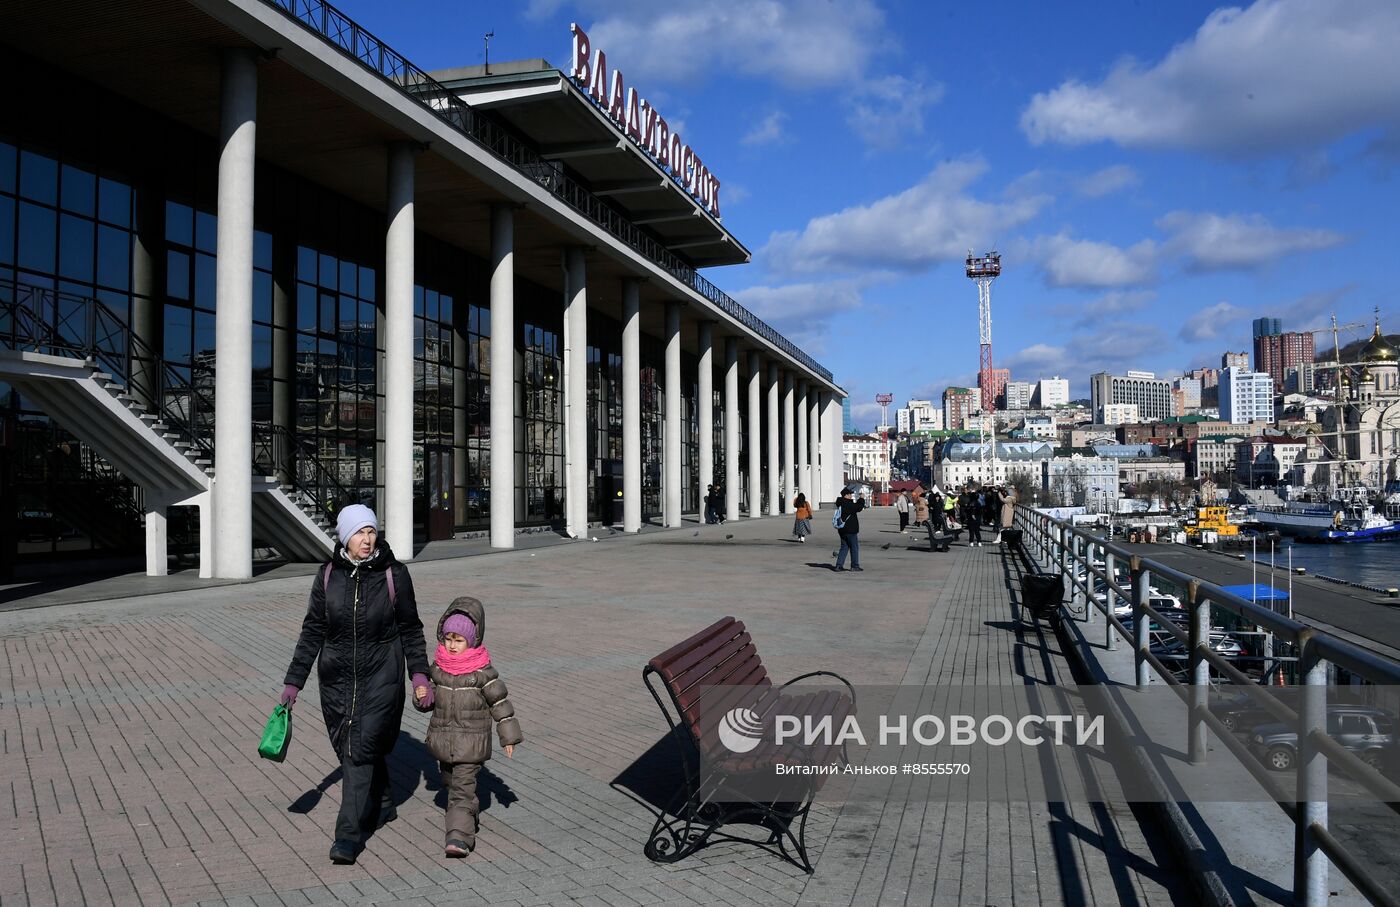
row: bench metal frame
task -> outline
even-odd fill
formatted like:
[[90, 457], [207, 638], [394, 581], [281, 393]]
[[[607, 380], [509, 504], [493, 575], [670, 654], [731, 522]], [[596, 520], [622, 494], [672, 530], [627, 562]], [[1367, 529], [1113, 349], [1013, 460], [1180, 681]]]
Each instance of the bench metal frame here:
[[[662, 808], [648, 836], [644, 852], [653, 862], [674, 863], [712, 844], [729, 841], [754, 845], [776, 854], [811, 874], [814, 870], [808, 855], [804, 833], [809, 813], [824, 776], [810, 776], [798, 801], [758, 801], [729, 783], [729, 776], [717, 771], [703, 777], [696, 742], [701, 733], [685, 717], [677, 692], [651, 664], [643, 669], [643, 679], [666, 720], [670, 733], [681, 745], [685, 784], [668, 806]], [[855, 713], [856, 695], [851, 683], [840, 675], [829, 671], [811, 671], [770, 689], [766, 697], [776, 704], [783, 690], [800, 681], [816, 677], [831, 677], [846, 686]], [[739, 823], [754, 824], [767, 829], [770, 835], [764, 840], [725, 833], [722, 827]], [[656, 676], [667, 693], [670, 708], [652, 681]], [[844, 746], [840, 749], [842, 762], [849, 765]]]

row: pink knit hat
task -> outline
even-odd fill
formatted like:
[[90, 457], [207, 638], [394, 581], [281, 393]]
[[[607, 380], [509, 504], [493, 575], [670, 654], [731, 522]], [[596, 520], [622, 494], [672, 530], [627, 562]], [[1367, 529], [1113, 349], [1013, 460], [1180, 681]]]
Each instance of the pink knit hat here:
[[450, 633], [454, 633], [465, 638], [469, 646], [474, 646], [476, 641], [476, 628], [474, 622], [466, 615], [459, 612], [452, 614], [445, 619], [442, 628], [443, 636]]

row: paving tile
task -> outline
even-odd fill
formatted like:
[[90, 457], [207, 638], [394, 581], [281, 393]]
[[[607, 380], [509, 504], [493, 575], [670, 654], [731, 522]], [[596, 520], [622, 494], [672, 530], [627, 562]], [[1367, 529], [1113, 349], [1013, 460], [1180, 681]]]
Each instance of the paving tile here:
[[[310, 571], [246, 584], [203, 586], [174, 593], [82, 602], [0, 613], [0, 755], [8, 772], [0, 783], [0, 824], [15, 843], [0, 870], [0, 898], [7, 904], [86, 903], [304, 905], [331, 903], [446, 904], [470, 898], [494, 905], [575, 903], [619, 907], [650, 904], [751, 905], [923, 903], [1113, 903], [1129, 888], [1139, 903], [1168, 903], [1171, 893], [1131, 814], [1051, 809], [1047, 804], [925, 803], [907, 786], [889, 788], [889, 802], [817, 804], [807, 826], [813, 876], [751, 846], [723, 843], [671, 866], [650, 863], [642, 853], [654, 813], [627, 790], [639, 760], [668, 730], [639, 674], [647, 659], [727, 613], [744, 619], [770, 672], [777, 680], [832, 665], [861, 684], [1056, 684], [1068, 675], [1058, 651], [1026, 659], [1034, 634], [1008, 628], [1012, 606], [1000, 550], [961, 548], [933, 557], [892, 532], [893, 511], [868, 516], [863, 574], [832, 575], [817, 552], [788, 543], [786, 518], [759, 520], [411, 564], [420, 613], [429, 626], [452, 597], [471, 593], [487, 603], [492, 648], [527, 737], [513, 759], [492, 759], [478, 850], [464, 862], [442, 858], [438, 768], [422, 747], [427, 718], [407, 709], [391, 769], [400, 818], [372, 838], [357, 866], [334, 867], [325, 859], [340, 793], [312, 679], [301, 698], [292, 750], [281, 765], [258, 760], [254, 746], [286, 668], [304, 610]], [[110, 655], [99, 674], [70, 669], [99, 633]], [[1065, 841], [1066, 822], [1097, 833]]]

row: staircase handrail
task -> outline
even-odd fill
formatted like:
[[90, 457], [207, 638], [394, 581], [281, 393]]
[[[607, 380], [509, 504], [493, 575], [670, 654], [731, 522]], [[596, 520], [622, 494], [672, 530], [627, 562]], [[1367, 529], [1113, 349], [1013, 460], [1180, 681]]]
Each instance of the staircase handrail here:
[[[257, 421], [253, 426], [254, 440], [253, 455], [254, 463], [268, 465], [280, 481], [285, 481], [310, 499], [315, 507], [330, 520], [334, 520], [340, 508], [356, 500], [354, 495], [324, 464], [317, 455], [313, 445], [305, 440], [299, 439], [286, 427]], [[290, 457], [282, 455], [282, 451], [289, 453]]]
[[[0, 279], [0, 342], [12, 349], [32, 349], [36, 352], [90, 361], [122, 383], [130, 393], [137, 378], [133, 374], [133, 363], [142, 363], [149, 376], [150, 387], [143, 389], [158, 418], [213, 462], [213, 441], [198, 430], [214, 409], [212, 399], [200, 389], [197, 382], [185, 378], [146, 342], [127, 327], [125, 318], [96, 298]], [[213, 371], [204, 366], [194, 365], [194, 372]], [[184, 400], [184, 412], [171, 402]]]

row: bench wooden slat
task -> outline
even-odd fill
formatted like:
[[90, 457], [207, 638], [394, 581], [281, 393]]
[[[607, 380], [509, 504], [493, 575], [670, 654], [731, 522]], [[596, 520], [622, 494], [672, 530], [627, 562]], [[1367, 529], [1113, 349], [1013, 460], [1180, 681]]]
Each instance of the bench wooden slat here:
[[[666, 675], [672, 664], [685, 654], [710, 642], [715, 638], [731, 638], [744, 630], [743, 623], [728, 615], [651, 659], [649, 665], [654, 669]], [[727, 632], [730, 627], [735, 627], [734, 632]]]

